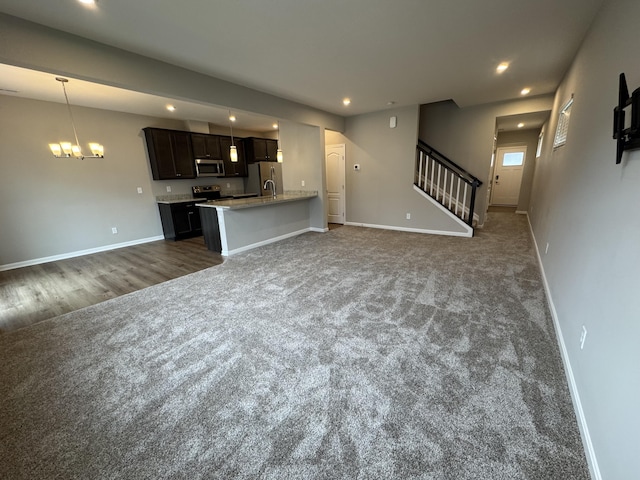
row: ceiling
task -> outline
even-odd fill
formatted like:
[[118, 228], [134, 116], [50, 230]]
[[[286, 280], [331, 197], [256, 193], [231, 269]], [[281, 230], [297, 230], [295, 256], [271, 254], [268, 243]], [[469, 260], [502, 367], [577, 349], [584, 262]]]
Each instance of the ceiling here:
[[[65, 86], [70, 103], [74, 106], [83, 106], [150, 116], [156, 118], [171, 118], [181, 120], [194, 120], [224, 126], [229, 125], [229, 109], [157, 96], [109, 86], [97, 84], [65, 76], [69, 81]], [[65, 103], [64, 93], [60, 82], [56, 81], [56, 75], [3, 64], [0, 64], [0, 94], [60, 103]], [[236, 109], [232, 112], [237, 118], [234, 128], [257, 132], [274, 131], [273, 125], [276, 119], [248, 112], [241, 112]], [[171, 112], [165, 108], [169, 105], [175, 106], [175, 111]]]
[[[156, 0], [100, 0], [90, 9], [74, 0], [0, 0], [0, 11], [15, 16], [330, 112], [344, 117], [396, 107], [452, 99], [462, 107], [518, 98], [523, 87], [531, 88], [530, 96], [553, 93], [569, 66], [603, 0], [336, 0], [279, 0], [273, 3], [262, 0], [236, 0], [231, 2]], [[82, 83], [78, 80], [68, 83], [71, 102], [104, 108], [106, 98], [120, 110], [161, 116], [153, 108], [161, 110], [169, 103], [176, 103], [181, 117], [218, 123], [216, 115], [223, 116], [221, 123], [226, 123], [226, 110], [200, 105], [181, 105], [173, 100]], [[49, 74], [45, 79], [3, 66], [0, 70], [0, 89], [21, 91], [17, 95], [63, 102], [60, 85]], [[495, 72], [497, 64], [506, 61], [511, 65], [502, 75]], [[341, 102], [345, 96], [353, 101], [347, 108]], [[273, 120], [264, 118], [265, 125]]]
[[[497, 117], [496, 120], [496, 132], [518, 130], [522, 128], [526, 130], [533, 129], [540, 129], [549, 118], [550, 111], [542, 111], [540, 112], [530, 112], [532, 113], [514, 115]], [[523, 125], [522, 127], [518, 127], [519, 123]]]

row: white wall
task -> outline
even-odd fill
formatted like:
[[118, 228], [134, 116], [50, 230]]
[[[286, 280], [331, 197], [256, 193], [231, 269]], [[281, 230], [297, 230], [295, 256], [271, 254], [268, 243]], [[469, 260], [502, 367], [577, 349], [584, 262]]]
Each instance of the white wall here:
[[[542, 155], [537, 164], [529, 213], [538, 246], [542, 251], [542, 261], [585, 421], [602, 478], [609, 480], [638, 478], [640, 469], [640, 305], [637, 300], [640, 284], [640, 216], [637, 211], [640, 201], [640, 151], [624, 153], [622, 165], [615, 165], [615, 142], [612, 138], [612, 111], [617, 102], [619, 73], [625, 71], [630, 91], [640, 87], [640, 64], [638, 60], [638, 23], [640, 19], [640, 1], [612, 0], [604, 5], [565, 79], [558, 89]], [[553, 152], [551, 144], [559, 109], [574, 93], [574, 100], [566, 145]], [[583, 324], [588, 332], [584, 348], [580, 349], [579, 341]], [[548, 242], [548, 255], [543, 253]]]
[[[345, 144], [346, 168], [346, 222], [348, 223], [427, 231], [462, 232], [463, 228], [413, 189], [419, 114], [419, 106], [391, 109], [347, 118], [344, 136], [333, 131], [325, 134], [326, 144]], [[390, 116], [397, 116], [397, 128], [389, 128]], [[354, 170], [354, 164], [359, 164], [361, 168], [358, 172]], [[411, 213], [411, 220], [406, 219], [406, 213]]]
[[552, 108], [553, 97], [549, 95], [519, 100], [471, 107], [461, 109], [451, 101], [440, 102], [421, 106], [419, 138], [446, 156], [483, 182], [477, 194], [476, 211], [480, 217], [480, 223], [484, 223], [484, 214], [486, 210], [487, 182], [490, 172], [490, 164], [493, 148], [496, 118], [499, 117], [527, 113], [548, 111]]
[[[166, 191], [166, 185], [172, 186], [174, 193], [190, 193], [191, 181], [152, 182], [142, 128], [148, 126], [185, 129], [181, 122], [79, 107], [73, 109], [79, 137], [86, 150], [88, 141], [98, 141], [105, 146], [105, 159], [54, 158], [48, 148], [49, 143], [71, 138], [73, 134], [65, 105], [0, 95], [0, 265], [4, 265], [159, 236], [162, 232], [155, 196]], [[118, 235], [111, 234], [111, 227], [118, 227]], [[137, 194], [137, 187], [143, 187], [143, 194]]]
[[[310, 224], [313, 229], [325, 229], [328, 225], [324, 206], [325, 192], [325, 182], [323, 161], [324, 141], [323, 130], [318, 127], [306, 125], [285, 121], [280, 121], [280, 133], [281, 147], [283, 151], [283, 165], [282, 163], [284, 189], [291, 191], [317, 191], [319, 197], [310, 201]], [[302, 187], [302, 181], [306, 183]]]

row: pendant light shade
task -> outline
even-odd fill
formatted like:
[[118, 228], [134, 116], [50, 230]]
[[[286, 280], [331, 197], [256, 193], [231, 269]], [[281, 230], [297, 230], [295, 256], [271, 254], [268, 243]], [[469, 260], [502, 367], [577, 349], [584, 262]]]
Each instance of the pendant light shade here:
[[67, 141], [63, 141], [58, 143], [50, 143], [49, 147], [55, 158], [66, 158], [73, 157], [82, 159], [87, 158], [104, 158], [104, 149], [103, 145], [96, 143], [91, 143], [88, 145], [93, 155], [83, 155], [79, 142], [70, 104], [68, 98], [65, 85], [68, 81], [68, 79], [61, 77], [56, 77], [56, 80], [62, 84], [65, 100], [68, 110], [74, 134], [75, 144]]
[[278, 121], [276, 126], [277, 130], [277, 148], [276, 157], [277, 163], [283, 163], [283, 152], [281, 148], [280, 136], [279, 121]]
[[230, 153], [230, 160], [233, 164], [238, 162], [238, 158], [237, 149], [234, 143], [232, 124], [236, 120], [236, 116], [231, 115], [230, 109], [229, 112], [229, 120], [231, 140]]

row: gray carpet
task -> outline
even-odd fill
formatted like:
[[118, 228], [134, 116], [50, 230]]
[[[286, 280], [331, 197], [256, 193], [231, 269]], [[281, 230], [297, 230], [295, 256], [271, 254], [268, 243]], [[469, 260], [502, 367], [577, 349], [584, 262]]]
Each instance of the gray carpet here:
[[589, 475], [525, 217], [491, 212], [486, 228], [473, 239], [449, 238], [342, 226], [325, 234], [310, 233], [233, 257], [221, 265], [0, 336], [0, 477], [15, 479], [207, 478], [242, 479], [587, 479]]

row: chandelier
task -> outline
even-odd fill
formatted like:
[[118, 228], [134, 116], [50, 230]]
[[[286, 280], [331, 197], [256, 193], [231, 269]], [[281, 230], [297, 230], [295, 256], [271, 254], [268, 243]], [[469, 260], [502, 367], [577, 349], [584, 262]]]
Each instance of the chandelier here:
[[70, 104], [68, 98], [65, 85], [68, 81], [68, 79], [61, 77], [54, 78], [61, 83], [73, 130], [75, 141], [75, 145], [68, 141], [62, 141], [58, 143], [50, 143], [49, 147], [55, 158], [66, 158], [73, 157], [82, 159], [87, 158], [104, 158], [104, 146], [98, 143], [89, 143], [89, 148], [93, 155], [83, 155], [78, 138]]

